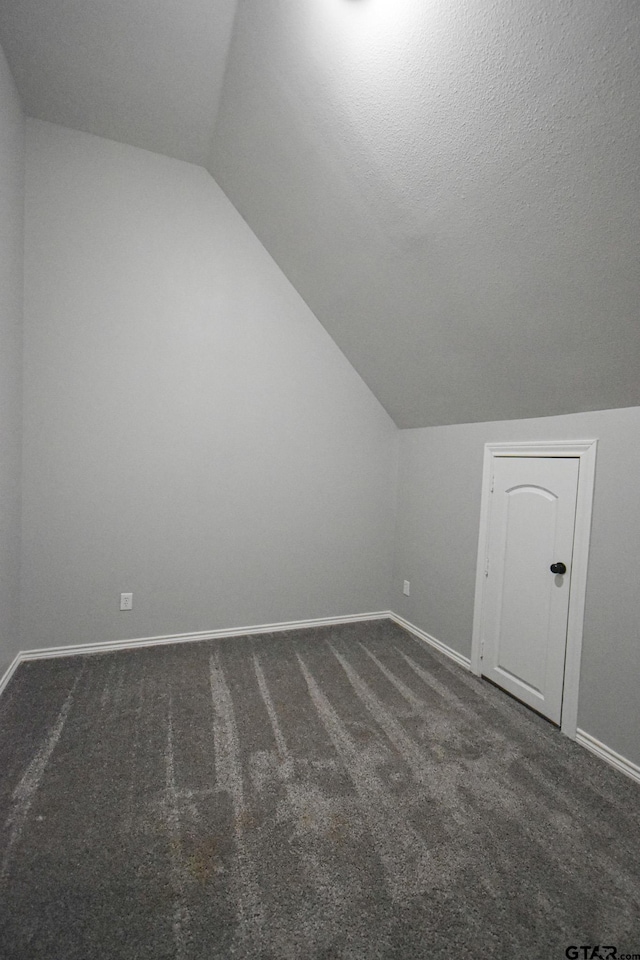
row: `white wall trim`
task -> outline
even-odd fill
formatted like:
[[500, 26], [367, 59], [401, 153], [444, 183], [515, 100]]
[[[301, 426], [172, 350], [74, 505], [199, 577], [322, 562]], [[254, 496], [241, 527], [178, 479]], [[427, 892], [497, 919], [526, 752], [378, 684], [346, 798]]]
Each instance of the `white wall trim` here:
[[468, 670], [471, 670], [471, 663], [469, 659], [442, 642], [433, 637], [402, 617], [390, 611], [386, 616], [400, 626], [412, 633], [420, 639], [447, 656], [461, 666]]
[[1, 696], [21, 661], [21, 655], [19, 652], [0, 679], [0, 694]]
[[494, 458], [507, 456], [554, 457], [579, 457], [579, 471], [567, 635], [563, 701], [561, 727], [563, 733], [576, 740], [580, 671], [589, 549], [597, 444], [596, 439], [578, 441], [491, 443], [485, 444], [480, 523], [473, 623], [471, 669], [477, 675], [481, 674], [482, 620], [486, 579], [484, 574], [488, 548], [488, 539], [491, 499], [490, 494]]
[[0, 681], [0, 694], [20, 663], [35, 660], [119, 651], [123, 650], [213, 639], [279, 632], [283, 631], [389, 618], [389, 611], [378, 611], [359, 614], [257, 625], [180, 634], [87, 643], [57, 647], [33, 649], [19, 652]]
[[581, 729], [577, 729], [575, 740], [588, 750], [640, 784], [640, 766], [629, 760]]
[[32, 649], [19, 652], [0, 681], [0, 695], [21, 662], [108, 652], [180, 643], [272, 633], [300, 629], [343, 624], [354, 622], [390, 619], [451, 659], [466, 669], [471, 668], [469, 659], [393, 612], [389, 610], [342, 616], [283, 622], [187, 633], [88, 643], [56, 647]]
[[[190, 633], [99, 642], [61, 647], [36, 649], [19, 652], [0, 679], [0, 696], [21, 662], [95, 653], [102, 653], [187, 642], [279, 632], [290, 630], [385, 619], [391, 620], [452, 660], [460, 666], [468, 670], [472, 669], [471, 660], [435, 638], [394, 612], [389, 610], [336, 617], [312, 619]], [[575, 736], [576, 741], [609, 764], [640, 783], [640, 766], [627, 759], [579, 728]]]

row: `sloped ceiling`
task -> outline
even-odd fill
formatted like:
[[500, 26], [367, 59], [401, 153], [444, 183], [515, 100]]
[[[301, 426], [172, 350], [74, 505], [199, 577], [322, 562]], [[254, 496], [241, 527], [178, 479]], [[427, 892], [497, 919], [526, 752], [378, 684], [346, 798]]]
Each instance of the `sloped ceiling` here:
[[27, 115], [203, 165], [210, 150], [237, 0], [4, 0], [0, 5], [0, 41], [15, 78]]
[[631, 0], [383, 0], [241, 0], [209, 169], [400, 427], [548, 415], [640, 403], [640, 3]]
[[0, 9], [0, 37], [29, 114], [205, 164], [400, 427], [538, 416], [640, 404], [640, 2], [625, 0], [240, 0], [223, 80], [234, 0], [16, 0]]

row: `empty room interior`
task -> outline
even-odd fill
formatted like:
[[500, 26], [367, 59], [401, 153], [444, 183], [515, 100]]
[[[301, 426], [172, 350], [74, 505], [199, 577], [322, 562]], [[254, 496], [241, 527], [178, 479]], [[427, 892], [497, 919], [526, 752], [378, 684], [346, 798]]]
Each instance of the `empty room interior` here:
[[0, 956], [5, 960], [89, 960], [517, 958], [640, 957], [640, 3], [624, 0], [5, 0], [0, 7]]

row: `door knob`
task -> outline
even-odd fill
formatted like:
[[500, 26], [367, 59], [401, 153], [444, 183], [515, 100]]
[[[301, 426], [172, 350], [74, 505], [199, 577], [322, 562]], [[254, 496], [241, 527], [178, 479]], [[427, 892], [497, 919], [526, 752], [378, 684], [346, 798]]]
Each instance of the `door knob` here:
[[564, 575], [567, 569], [565, 564], [561, 562], [557, 562], [550, 565], [550, 570], [553, 574], [560, 575]]

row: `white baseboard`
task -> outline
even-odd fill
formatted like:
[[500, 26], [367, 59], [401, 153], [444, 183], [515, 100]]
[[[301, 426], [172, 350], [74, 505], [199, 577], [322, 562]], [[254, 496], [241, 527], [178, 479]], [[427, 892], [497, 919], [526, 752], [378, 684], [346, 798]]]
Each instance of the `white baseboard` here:
[[7, 669], [4, 674], [0, 679], [0, 695], [2, 694], [21, 661], [21, 655], [18, 653]]
[[640, 784], [640, 766], [629, 760], [581, 729], [578, 729], [576, 733], [576, 741], [588, 750], [631, 778]]
[[[180, 634], [108, 641], [22, 651], [17, 654], [0, 680], [0, 696], [21, 662], [43, 659], [110, 652], [162, 645], [272, 633], [300, 629], [384, 619], [390, 619], [467, 670], [471, 669], [471, 660], [425, 632], [393, 611], [389, 610], [342, 616], [311, 619]], [[576, 741], [591, 752], [636, 781], [640, 783], [640, 767], [579, 728], [576, 734]]]
[[390, 618], [389, 610], [349, 615], [274, 623], [180, 634], [97, 642], [20, 651], [0, 681], [0, 695], [21, 662], [44, 659], [101, 653], [163, 645], [277, 632]]
[[391, 611], [386, 615], [393, 621], [445, 655], [467, 670], [471, 670], [471, 664], [470, 659], [461, 654], [442, 642], [438, 640], [397, 614]]
[[333, 625], [338, 625], [353, 622], [386, 619], [390, 619], [466, 668], [470, 669], [470, 661], [462, 655], [390, 610], [351, 615], [282, 622], [188, 633], [96, 642], [45, 648], [38, 648], [19, 652], [0, 682], [0, 695], [6, 686], [19, 664], [26, 661], [100, 653], [154, 646], [235, 637]]

